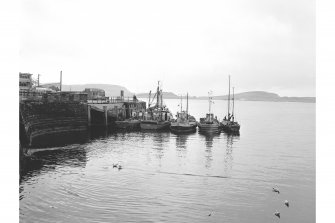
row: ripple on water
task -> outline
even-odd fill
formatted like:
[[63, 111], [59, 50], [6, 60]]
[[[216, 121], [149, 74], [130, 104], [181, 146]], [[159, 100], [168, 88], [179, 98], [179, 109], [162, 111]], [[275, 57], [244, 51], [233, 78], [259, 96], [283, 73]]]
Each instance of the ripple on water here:
[[[293, 208], [282, 210], [281, 222], [314, 222], [315, 216], [315, 132], [307, 130], [312, 124], [314, 114], [309, 112], [308, 104], [302, 111], [296, 103], [286, 104], [284, 110], [278, 102], [270, 105], [260, 103], [238, 102], [242, 113], [238, 115], [243, 123], [240, 136], [230, 136], [223, 133], [213, 136], [195, 133], [188, 135], [177, 135], [170, 133], [137, 132], [121, 133], [110, 133], [87, 143], [54, 148], [43, 151], [34, 151], [31, 155], [30, 165], [26, 168], [20, 179], [20, 222], [117, 222], [190, 222], [270, 222], [274, 220], [273, 212], [283, 206], [282, 200], [289, 199]], [[113, 169], [112, 164], [120, 162], [124, 166], [122, 170]], [[271, 192], [274, 185], [281, 189], [280, 195]], [[279, 110], [283, 112], [279, 114], [285, 117], [276, 122]], [[202, 101], [191, 103], [200, 103], [198, 108], [202, 109]], [[292, 121], [302, 124], [292, 126]], [[291, 126], [291, 131], [287, 132], [287, 126]], [[220, 108], [226, 106], [217, 102]], [[254, 120], [263, 120], [261, 124]]]

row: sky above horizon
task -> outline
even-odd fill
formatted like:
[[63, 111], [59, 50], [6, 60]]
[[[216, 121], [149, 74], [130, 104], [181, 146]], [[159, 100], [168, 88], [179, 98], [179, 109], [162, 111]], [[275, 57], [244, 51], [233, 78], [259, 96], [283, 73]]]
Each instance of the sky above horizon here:
[[161, 1], [55, 0], [21, 0], [20, 25], [20, 72], [33, 73], [35, 79], [39, 73], [42, 83], [59, 81], [59, 72], [63, 70], [63, 84], [114, 84], [124, 86], [132, 92], [140, 93], [155, 89], [158, 80], [162, 82], [163, 90], [180, 94], [188, 93], [195, 96], [205, 96], [210, 89], [214, 95], [223, 95], [228, 93], [228, 75], [231, 75], [232, 81], [236, 93], [247, 91], [265, 91], [277, 93], [281, 96], [315, 96], [315, 0], [283, 0], [187, 1]]

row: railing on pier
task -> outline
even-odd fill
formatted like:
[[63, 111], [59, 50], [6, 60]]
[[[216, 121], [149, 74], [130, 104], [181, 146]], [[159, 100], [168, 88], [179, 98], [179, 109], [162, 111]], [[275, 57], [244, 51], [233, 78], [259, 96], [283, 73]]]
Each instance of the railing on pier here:
[[58, 92], [51, 92], [28, 90], [20, 90], [19, 93], [19, 97], [20, 101], [34, 101], [55, 102], [87, 102], [87, 93], [79, 92], [64, 92], [66, 91]]
[[130, 98], [129, 97], [125, 99], [126, 98], [114, 97], [103, 97], [101, 98], [93, 99], [89, 99], [88, 98], [87, 103], [94, 104], [109, 104], [122, 103], [127, 102], [132, 103], [141, 102], [138, 99]]
[[19, 93], [19, 97], [20, 101], [28, 100], [33, 101], [40, 101], [44, 98], [43, 97], [44, 92], [33, 91], [25, 90], [20, 90]]

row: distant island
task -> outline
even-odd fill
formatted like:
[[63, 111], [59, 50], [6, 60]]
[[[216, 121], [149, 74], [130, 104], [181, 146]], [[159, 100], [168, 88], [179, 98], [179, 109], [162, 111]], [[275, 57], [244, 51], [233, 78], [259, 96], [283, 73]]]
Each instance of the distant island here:
[[[264, 101], [283, 102], [296, 102], [315, 103], [317, 98], [313, 97], [282, 97], [277, 94], [263, 91], [251, 91], [247, 92], [239, 93], [235, 94], [235, 100], [246, 101]], [[163, 92], [163, 98], [168, 99], [178, 99], [181, 97], [171, 92]], [[207, 100], [209, 96], [189, 96], [189, 99]], [[215, 100], [226, 100], [228, 99], [228, 95], [225, 95], [221, 96], [213, 96], [214, 101]], [[135, 95], [139, 98], [148, 98], [148, 93], [141, 93]]]
[[[235, 94], [235, 100], [246, 101], [262, 101], [285, 102], [296, 102], [315, 103], [317, 98], [313, 97], [285, 97], [287, 96], [282, 97], [277, 94], [263, 91], [250, 91], [246, 92], [240, 93]], [[86, 88], [97, 88], [105, 90], [106, 96], [113, 97], [120, 96], [120, 91], [123, 90], [125, 97], [132, 97], [135, 95], [139, 98], [148, 98], [149, 94], [147, 93], [140, 93], [136, 94], [130, 91], [125, 87], [119, 85], [103, 84], [85, 84], [81, 85], [62, 85], [62, 89], [66, 91], [82, 91]], [[163, 92], [163, 98], [168, 99], [179, 99], [179, 96], [172, 92]], [[207, 100], [209, 96], [189, 96], [189, 99]], [[221, 96], [213, 96], [213, 100], [227, 100], [229, 95], [223, 95]], [[152, 92], [152, 97], [154, 94]]]

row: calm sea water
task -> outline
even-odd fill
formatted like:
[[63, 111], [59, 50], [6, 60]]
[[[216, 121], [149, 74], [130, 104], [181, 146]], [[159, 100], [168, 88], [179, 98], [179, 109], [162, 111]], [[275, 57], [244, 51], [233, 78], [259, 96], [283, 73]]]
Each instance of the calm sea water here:
[[[236, 117], [241, 125], [240, 136], [229, 136], [224, 133], [212, 136], [201, 135], [197, 133], [178, 136], [168, 132], [131, 132], [127, 133], [93, 132], [89, 141], [84, 144], [76, 144], [39, 151], [31, 151], [32, 160], [22, 175], [20, 182], [20, 222], [240, 222], [279, 222], [274, 213], [277, 209], [281, 214], [280, 222], [315, 222], [315, 104], [303, 103], [285, 103], [236, 101]], [[208, 111], [208, 101], [189, 100], [190, 113], [198, 119]], [[223, 118], [227, 108], [226, 101], [215, 101], [213, 111], [219, 118]], [[177, 111], [179, 100], [165, 100], [171, 111]], [[111, 164], [121, 162], [124, 168], [120, 170], [113, 168]], [[272, 187], [279, 187], [280, 194], [272, 193]], [[288, 209], [284, 204], [285, 199], [291, 203]]]

